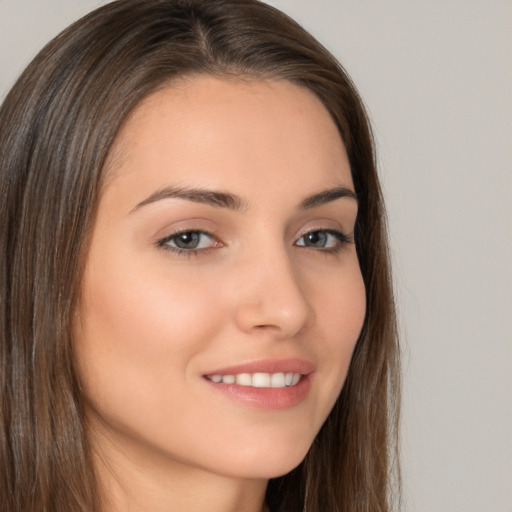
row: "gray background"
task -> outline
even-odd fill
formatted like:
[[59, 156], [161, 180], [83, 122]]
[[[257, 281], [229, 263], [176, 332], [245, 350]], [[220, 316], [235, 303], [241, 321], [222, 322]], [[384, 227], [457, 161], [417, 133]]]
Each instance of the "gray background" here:
[[[508, 0], [454, 0], [425, 2], [418, 0], [275, 0], [271, 2], [290, 14], [316, 35], [345, 65], [364, 97], [374, 123], [382, 180], [387, 198], [404, 353], [405, 378], [402, 446], [406, 510], [413, 512], [512, 512], [512, 124], [512, 2]], [[67, 24], [101, 3], [96, 0], [0, 0], [0, 98], [37, 50]]]

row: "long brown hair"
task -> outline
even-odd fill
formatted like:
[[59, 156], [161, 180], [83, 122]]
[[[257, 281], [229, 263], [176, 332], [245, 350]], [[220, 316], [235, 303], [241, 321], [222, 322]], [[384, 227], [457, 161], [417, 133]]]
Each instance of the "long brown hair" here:
[[109, 149], [124, 120], [141, 99], [178, 77], [192, 74], [285, 79], [310, 89], [319, 97], [336, 122], [348, 154], [359, 207], [355, 234], [357, 251], [367, 294], [367, 314], [342, 393], [305, 459], [293, 472], [268, 482], [267, 503], [274, 512], [387, 512], [392, 509], [393, 492], [399, 479], [397, 452], [397, 430], [399, 399], [399, 359], [382, 198], [376, 171], [372, 136], [363, 104], [344, 69], [313, 37], [283, 13], [256, 0], [119, 0], [101, 7], [71, 26], [45, 47], [23, 73], [0, 107], [0, 337], [0, 504], [10, 512], [99, 512], [102, 507], [83, 420], [80, 388], [73, 357], [72, 320], [80, 292], [81, 276]]

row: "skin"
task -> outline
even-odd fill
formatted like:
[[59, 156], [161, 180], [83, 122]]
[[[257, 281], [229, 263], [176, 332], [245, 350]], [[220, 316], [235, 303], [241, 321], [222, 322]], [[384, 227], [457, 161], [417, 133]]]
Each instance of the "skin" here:
[[[339, 133], [324, 106], [310, 91], [284, 81], [237, 81], [203, 76], [186, 79], [150, 95], [135, 109], [116, 139], [87, 257], [81, 305], [76, 326], [76, 352], [90, 432], [100, 479], [106, 490], [110, 511], [261, 512], [267, 479], [290, 472], [303, 459], [341, 390], [365, 313], [365, 292], [354, 244], [328, 235], [324, 246], [311, 246], [304, 233], [336, 229], [351, 239], [357, 212], [357, 200], [345, 196], [305, 209], [299, 206], [311, 194], [338, 187], [354, 191], [348, 161]], [[314, 364], [310, 391], [300, 404], [277, 410], [254, 407], [217, 392], [203, 377], [212, 370], [257, 360], [298, 358]], [[155, 193], [167, 187], [195, 188], [232, 193], [241, 198], [238, 210], [176, 197], [155, 197]], [[197, 249], [174, 252], [176, 230], [207, 231]]]

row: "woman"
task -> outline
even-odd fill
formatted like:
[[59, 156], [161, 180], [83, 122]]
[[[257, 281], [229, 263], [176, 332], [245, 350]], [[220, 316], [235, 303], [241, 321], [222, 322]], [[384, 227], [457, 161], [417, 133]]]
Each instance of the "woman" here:
[[344, 70], [309, 34], [276, 9], [252, 0], [120, 0], [96, 10], [63, 32], [34, 59], [7, 97], [0, 111], [0, 131], [2, 283], [1, 500], [8, 511], [228, 510], [261, 511], [387, 511], [392, 507], [398, 397], [398, 356], [381, 195], [375, 169], [371, 133], [362, 103]]

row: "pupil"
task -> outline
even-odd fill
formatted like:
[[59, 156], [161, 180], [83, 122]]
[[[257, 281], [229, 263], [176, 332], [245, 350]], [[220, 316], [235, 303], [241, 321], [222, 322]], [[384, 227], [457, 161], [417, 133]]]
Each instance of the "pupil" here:
[[319, 246], [323, 247], [326, 243], [327, 237], [326, 233], [322, 232], [314, 232], [307, 234], [307, 245], [314, 246]]
[[182, 233], [177, 236], [175, 243], [177, 247], [187, 249], [196, 248], [199, 242], [199, 234], [195, 232], [185, 232], [187, 233]]

